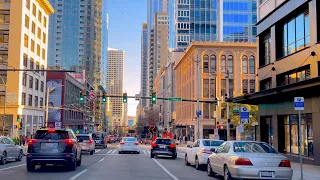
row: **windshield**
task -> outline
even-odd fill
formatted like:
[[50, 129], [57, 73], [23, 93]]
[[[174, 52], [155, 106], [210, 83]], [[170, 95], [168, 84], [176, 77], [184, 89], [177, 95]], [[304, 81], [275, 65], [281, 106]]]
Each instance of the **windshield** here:
[[206, 146], [219, 146], [224, 142], [222, 141], [208, 140], [203, 140], [203, 145]]
[[269, 145], [265, 143], [255, 142], [234, 142], [234, 152], [238, 152], [255, 153], [279, 153]]
[[63, 131], [57, 130], [53, 131], [43, 130], [38, 130], [35, 135], [34, 138], [34, 139], [49, 140], [49, 139], [52, 140], [60, 140], [67, 139], [69, 138], [68, 133], [67, 131]]
[[136, 140], [136, 138], [123, 138], [123, 141], [128, 141], [135, 142]]
[[90, 137], [88, 136], [77, 136], [78, 139], [89, 140], [90, 140]]

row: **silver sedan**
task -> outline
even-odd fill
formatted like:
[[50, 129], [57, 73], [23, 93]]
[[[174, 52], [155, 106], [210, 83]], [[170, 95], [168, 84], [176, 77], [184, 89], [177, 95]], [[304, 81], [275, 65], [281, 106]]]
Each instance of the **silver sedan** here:
[[10, 138], [3, 136], [1, 137], [0, 138], [0, 164], [2, 165], [6, 164], [7, 161], [11, 161], [13, 160], [17, 161], [21, 161], [23, 155], [23, 151], [21, 146], [15, 145], [15, 144]]
[[290, 161], [284, 156], [280, 154], [268, 144], [263, 142], [247, 141], [226, 141], [217, 148], [213, 154], [209, 156], [207, 163], [207, 173], [209, 176], [213, 176], [217, 174], [223, 175], [225, 180], [229, 180], [234, 178], [245, 179], [292, 179], [293, 171], [291, 167]]

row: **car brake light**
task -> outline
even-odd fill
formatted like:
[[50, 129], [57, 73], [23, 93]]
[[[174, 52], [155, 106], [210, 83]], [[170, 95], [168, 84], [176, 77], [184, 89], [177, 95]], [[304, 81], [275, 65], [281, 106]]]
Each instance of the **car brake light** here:
[[212, 151], [211, 150], [207, 150], [202, 148], [201, 151], [201, 153], [212, 154]]
[[93, 142], [91, 138], [88, 143], [87, 141], [88, 144], [92, 144]]
[[172, 148], [176, 148], [175, 144], [170, 144], [169, 147]]
[[53, 133], [51, 132], [55, 132], [55, 129], [48, 129], [48, 132]]
[[125, 144], [123, 143], [125, 142], [120, 142], [121, 145]]
[[245, 158], [239, 158], [235, 161], [235, 165], [240, 165], [249, 166], [253, 166], [253, 165], [249, 159]]
[[74, 144], [73, 143], [73, 140], [72, 139], [69, 139], [65, 140], [66, 143], [70, 145]]
[[34, 143], [38, 141], [34, 139], [30, 139], [28, 142], [29, 146], [30, 145]]
[[139, 145], [139, 143], [137, 142], [135, 142], [135, 145]]
[[291, 167], [291, 164], [289, 160], [282, 160], [280, 164], [279, 163], [279, 167]]
[[157, 147], [157, 144], [156, 143], [152, 143], [151, 146], [153, 147]]

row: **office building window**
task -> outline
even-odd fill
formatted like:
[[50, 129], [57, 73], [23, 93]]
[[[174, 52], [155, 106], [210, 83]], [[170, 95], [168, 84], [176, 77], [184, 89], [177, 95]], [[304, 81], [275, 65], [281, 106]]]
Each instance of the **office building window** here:
[[[41, 70], [44, 70], [44, 65], [41, 65]], [[41, 71], [41, 75], [44, 75], [44, 71]]]
[[249, 73], [251, 74], [255, 74], [255, 57], [254, 56], [250, 56], [249, 61]]
[[38, 20], [41, 24], [42, 20], [42, 14], [40, 10], [38, 12]]
[[310, 68], [309, 64], [308, 66], [300, 68], [299, 72], [294, 70], [293, 72], [291, 71], [287, 73], [279, 75], [277, 75], [277, 86], [279, 86], [291, 84], [302, 81], [309, 79], [310, 79]]
[[250, 93], [255, 93], [255, 80], [254, 79], [250, 79]]
[[32, 27], [31, 31], [34, 35], [35, 33], [35, 24], [32, 20]]
[[269, 33], [265, 35], [264, 38], [263, 45], [264, 43], [264, 57], [263, 55], [264, 62], [263, 60], [260, 66], [262, 66], [267, 65], [271, 63], [271, 34]]
[[208, 55], [204, 55], [203, 58], [203, 72], [205, 73], [209, 72], [209, 56]]
[[32, 13], [35, 17], [36, 15], [36, 6], [37, 5], [33, 4]]
[[204, 103], [203, 106], [203, 118], [205, 119], [209, 119], [209, 113], [210, 115], [209, 110], [209, 104], [208, 103]]
[[44, 103], [43, 105], [43, 99], [44, 98], [40, 97], [40, 108], [43, 108]]
[[23, 56], [23, 63], [24, 67], [27, 67], [28, 66], [27, 62], [28, 64], [28, 56], [29, 55], [25, 54]]
[[41, 81], [40, 90], [42, 92], [44, 92], [44, 83], [45, 82]]
[[30, 0], [26, 0], [26, 8], [29, 9], [30, 9]]
[[248, 80], [247, 79], [243, 79], [242, 82], [242, 86], [243, 92], [242, 90], [243, 94], [248, 94]]
[[30, 69], [34, 69], [34, 61], [31, 57], [30, 62]]
[[46, 53], [45, 49], [42, 49], [42, 59], [45, 60], [46, 54]]
[[284, 121], [284, 131], [285, 141], [285, 151], [289, 153], [295, 154], [299, 154], [298, 137], [299, 133], [302, 137], [302, 155], [310, 157], [314, 157], [313, 145], [314, 147], [313, 140], [313, 133], [312, 118], [312, 114], [302, 114], [301, 117], [301, 121], [302, 125], [301, 128], [301, 132], [299, 132], [298, 123], [298, 115], [291, 115], [285, 116]]
[[229, 97], [233, 97], [234, 85], [234, 79], [228, 79], [229, 83], [229, 88], [228, 86], [229, 92], [228, 93]]
[[207, 79], [203, 79], [203, 97], [208, 98], [209, 98], [209, 80]]
[[31, 51], [34, 52], [35, 48], [35, 41], [31, 39]]
[[28, 37], [25, 33], [24, 35], [24, 45], [27, 49], [28, 47]]
[[248, 57], [244, 55], [242, 58], [242, 73], [244, 74], [248, 74]]
[[233, 61], [233, 57], [234, 56], [230, 55], [228, 57], [228, 73], [233, 73], [233, 63], [234, 65]]
[[34, 106], [37, 107], [38, 107], [38, 96], [35, 96], [34, 101]]
[[221, 79], [221, 94], [222, 96], [226, 94], [227, 90], [226, 92], [226, 79]]
[[8, 43], [9, 41], [9, 35], [7, 34], [0, 34], [0, 43]]
[[210, 98], [215, 98], [216, 97], [216, 93], [215, 88], [216, 90], [215, 83], [215, 79], [210, 79]]
[[42, 17], [44, 18], [44, 24], [43, 22], [45, 29], [47, 26], [47, 18], [46, 17]]
[[40, 46], [41, 45], [37, 44], [37, 55], [40, 56]]
[[22, 93], [21, 100], [21, 105], [26, 105], [26, 93]]
[[37, 36], [40, 40], [41, 38], [41, 31], [40, 27], [38, 27]]
[[32, 95], [30, 93], [28, 96], [28, 106], [32, 106]]
[[216, 56], [215, 55], [211, 55], [210, 58], [210, 72], [212, 72], [212, 73], [216, 71]]
[[36, 78], [35, 81], [35, 90], [38, 90], [39, 88], [39, 79]]
[[31, 76], [29, 76], [29, 88], [33, 88], [33, 77]]
[[10, 23], [10, 14], [0, 14], [0, 23]]
[[29, 24], [30, 20], [29, 22], [29, 16], [25, 15], [25, 26], [28, 30], [29, 28]]
[[45, 45], [46, 42], [46, 34], [43, 32], [42, 40]]
[[226, 56], [224, 55], [221, 56], [220, 64], [221, 72], [224, 73], [226, 72], [226, 67], [227, 69], [226, 64]]
[[260, 83], [260, 90], [262, 91], [263, 90], [267, 90], [272, 88], [272, 78], [266, 78], [268, 79], [261, 80]]
[[286, 56], [291, 54], [302, 49], [310, 44], [310, 28], [309, 15], [308, 11], [307, 11], [300, 14], [296, 17], [292, 19], [288, 22], [283, 25], [283, 56]]
[[27, 74], [25, 73], [23, 73], [22, 84], [24, 86], [26, 86], [27, 82]]

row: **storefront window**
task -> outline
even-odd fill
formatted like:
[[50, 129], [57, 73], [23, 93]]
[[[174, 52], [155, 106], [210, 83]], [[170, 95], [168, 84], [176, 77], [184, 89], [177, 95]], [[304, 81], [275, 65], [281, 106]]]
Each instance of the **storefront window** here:
[[301, 115], [301, 122], [302, 124], [301, 129], [301, 133], [299, 132], [298, 125], [298, 115], [291, 115], [286, 117], [284, 122], [285, 124], [285, 148], [286, 152], [294, 154], [299, 154], [299, 143], [298, 138], [299, 140], [299, 134], [301, 134], [302, 144], [302, 154], [305, 156], [313, 157], [313, 140], [312, 119], [312, 115], [310, 114], [305, 114]]

